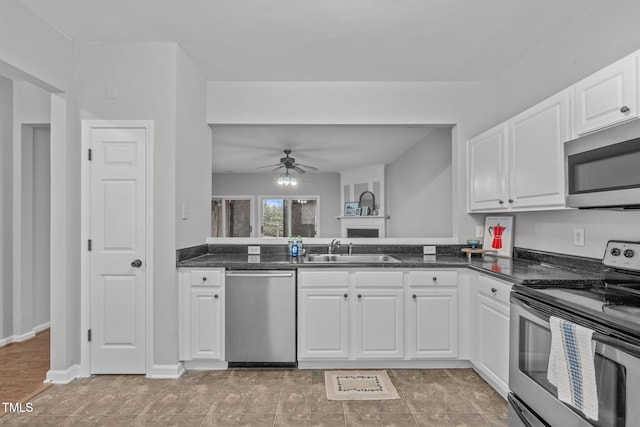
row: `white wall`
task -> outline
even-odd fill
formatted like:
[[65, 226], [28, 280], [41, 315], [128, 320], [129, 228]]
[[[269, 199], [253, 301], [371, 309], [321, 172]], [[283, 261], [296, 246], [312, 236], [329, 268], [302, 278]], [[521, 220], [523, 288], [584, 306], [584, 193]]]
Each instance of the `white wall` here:
[[390, 82], [208, 82], [207, 121], [211, 124], [444, 124], [455, 125], [452, 131], [453, 151], [452, 155], [453, 221], [453, 235], [464, 241], [475, 234], [475, 224], [482, 224], [483, 218], [466, 215], [466, 166], [465, 141], [489, 127], [494, 120], [495, 90], [493, 83], [479, 82], [414, 82], [408, 83]]
[[0, 311], [0, 341], [13, 335], [13, 293], [12, 270], [13, 257], [12, 246], [12, 192], [11, 188], [12, 178], [13, 94], [13, 82], [0, 76]]
[[[35, 127], [44, 125], [48, 126], [51, 120], [51, 104], [50, 93], [25, 81], [15, 81], [14, 86], [13, 155], [13, 253], [18, 254], [13, 261], [13, 303], [14, 316], [13, 331], [14, 335], [25, 339], [32, 335], [34, 328], [49, 322], [49, 298], [50, 288], [49, 265], [49, 228], [44, 229], [46, 236], [34, 234], [34, 225], [48, 223], [50, 215], [50, 182], [49, 131], [40, 129], [36, 134]], [[40, 307], [46, 305], [44, 312], [36, 313], [36, 298]], [[47, 318], [41, 323], [35, 319]], [[36, 260], [34, 250], [39, 249]], [[46, 297], [46, 304], [39, 299]], [[46, 212], [39, 211], [46, 207]], [[44, 283], [40, 280], [46, 277]], [[46, 261], [40, 258], [47, 257]]]
[[[112, 44], [93, 44], [77, 43], [76, 75], [77, 97], [81, 112], [81, 119], [122, 120], [154, 120], [154, 205], [153, 210], [155, 231], [154, 236], [154, 318], [156, 333], [154, 338], [155, 354], [155, 363], [165, 365], [175, 364], [177, 360], [177, 296], [175, 260], [176, 238], [175, 208], [176, 168], [176, 45], [164, 43]], [[117, 95], [115, 99], [106, 99], [105, 84], [112, 84]]]
[[453, 237], [453, 221], [452, 155], [451, 128], [442, 127], [435, 129], [426, 136], [424, 140], [418, 143], [395, 161], [387, 166], [386, 186], [387, 214], [391, 217], [387, 222], [387, 236], [396, 238], [415, 237]]
[[212, 175], [212, 195], [247, 195], [254, 196], [254, 217], [257, 221], [257, 214], [258, 196], [276, 196], [303, 195], [307, 196], [316, 195], [320, 196], [320, 233], [319, 237], [340, 237], [340, 225], [336, 217], [341, 214], [340, 199], [340, 175], [336, 173], [310, 173], [303, 175], [297, 174], [299, 184], [294, 187], [285, 187], [277, 185], [276, 181], [277, 175], [270, 176], [266, 179], [264, 174], [240, 173], [218, 173]]
[[[206, 81], [201, 73], [182, 49], [177, 48], [177, 76], [176, 119], [176, 202], [175, 207], [176, 229], [176, 247], [179, 248], [202, 244], [210, 229], [211, 161], [211, 131], [206, 122]], [[187, 206], [187, 220], [182, 219], [182, 204]]]
[[[556, 33], [503, 74], [497, 82], [497, 122], [506, 119], [622, 57], [640, 48], [640, 27], [637, 20], [640, 15], [640, 3], [636, 0], [617, 0], [595, 3], [593, 7]], [[516, 214], [515, 246], [601, 258], [608, 239], [640, 240], [640, 212], [634, 211], [617, 212], [609, 211], [570, 211]], [[578, 247], [573, 245], [573, 228], [585, 228], [585, 247]]]

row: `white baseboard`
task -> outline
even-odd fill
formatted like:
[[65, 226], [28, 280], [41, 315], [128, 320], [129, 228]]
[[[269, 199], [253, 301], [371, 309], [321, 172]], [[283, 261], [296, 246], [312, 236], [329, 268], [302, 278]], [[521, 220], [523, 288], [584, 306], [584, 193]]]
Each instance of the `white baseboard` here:
[[322, 360], [314, 361], [308, 360], [298, 362], [298, 369], [352, 369], [356, 368], [369, 369], [425, 369], [468, 368], [472, 366], [468, 361], [464, 360], [369, 360], [361, 360], [357, 361], [353, 360], [345, 360], [341, 361], [335, 360]]
[[183, 362], [186, 370], [223, 370], [228, 368], [228, 362], [224, 361], [195, 360], [189, 360]]
[[20, 342], [25, 341], [31, 338], [35, 337], [35, 333], [33, 330], [24, 334], [18, 335], [14, 335], [13, 338], [13, 342]]
[[146, 373], [147, 378], [164, 379], [176, 379], [180, 377], [185, 371], [184, 365], [180, 362], [174, 365], [153, 365], [151, 372]]
[[13, 336], [11, 336], [4, 338], [0, 339], [0, 348], [13, 342]]
[[36, 326], [32, 329], [34, 333], [38, 333], [48, 329], [50, 328], [50, 322], [47, 322], [40, 325]]
[[46, 375], [45, 383], [62, 384], [68, 384], [76, 378], [80, 377], [80, 366], [76, 364], [65, 370], [49, 370]]
[[31, 331], [21, 335], [14, 335], [10, 336], [0, 339], [0, 348], [9, 344], [13, 342], [22, 342], [34, 337], [37, 333], [41, 332], [50, 328], [50, 322], [46, 322], [45, 324], [39, 325], [35, 327]]

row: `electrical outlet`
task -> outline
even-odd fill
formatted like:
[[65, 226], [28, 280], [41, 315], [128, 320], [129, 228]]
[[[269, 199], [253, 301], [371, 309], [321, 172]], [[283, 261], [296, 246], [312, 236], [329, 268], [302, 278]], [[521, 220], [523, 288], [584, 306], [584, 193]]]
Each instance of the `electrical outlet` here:
[[475, 237], [478, 238], [482, 238], [484, 233], [484, 227], [482, 226], [476, 226], [475, 233]]
[[251, 255], [259, 255], [260, 253], [260, 246], [248, 246], [248, 254]]
[[584, 228], [575, 228], [574, 231], [574, 245], [577, 246], [585, 246], [585, 232]]
[[426, 255], [435, 255], [436, 253], [436, 246], [423, 246], [423, 254]]

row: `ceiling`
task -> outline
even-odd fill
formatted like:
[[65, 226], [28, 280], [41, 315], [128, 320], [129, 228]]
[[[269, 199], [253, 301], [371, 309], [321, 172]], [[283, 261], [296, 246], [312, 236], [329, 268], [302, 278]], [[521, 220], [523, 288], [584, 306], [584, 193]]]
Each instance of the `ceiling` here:
[[73, 40], [84, 42], [178, 42], [200, 68], [208, 81], [462, 81], [495, 80], [502, 72], [579, 13], [592, 5], [593, 0], [249, 0], [20, 0], [26, 6]]
[[338, 172], [378, 164], [387, 164], [391, 163], [416, 144], [422, 141], [435, 128], [431, 126], [310, 126], [224, 126], [212, 126], [213, 144], [213, 172], [259, 173], [272, 170], [268, 169], [257, 170], [259, 167], [278, 164], [281, 157], [284, 157], [283, 149], [292, 149], [290, 156], [295, 158], [297, 163], [316, 167], [321, 172]]

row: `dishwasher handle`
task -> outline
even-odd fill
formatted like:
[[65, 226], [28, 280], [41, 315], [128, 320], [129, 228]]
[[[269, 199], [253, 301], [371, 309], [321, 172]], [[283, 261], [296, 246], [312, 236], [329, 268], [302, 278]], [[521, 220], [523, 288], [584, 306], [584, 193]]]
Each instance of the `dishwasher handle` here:
[[226, 277], [247, 277], [256, 278], [256, 277], [260, 278], [283, 277], [293, 277], [294, 273], [293, 272], [271, 273], [257, 273], [241, 272], [243, 273], [237, 272], [226, 272]]

